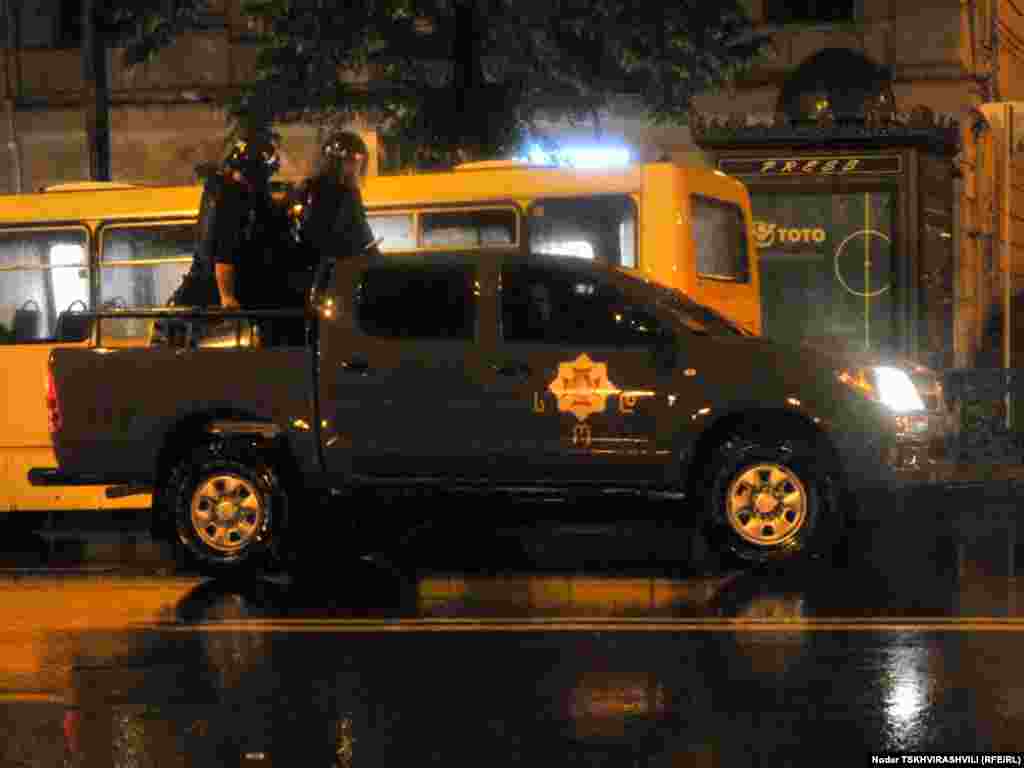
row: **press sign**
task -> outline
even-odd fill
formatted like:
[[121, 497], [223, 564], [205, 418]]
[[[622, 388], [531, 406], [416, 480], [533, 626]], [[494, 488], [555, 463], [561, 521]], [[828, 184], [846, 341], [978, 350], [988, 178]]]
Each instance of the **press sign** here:
[[814, 156], [775, 158], [727, 158], [719, 160], [718, 167], [724, 173], [737, 176], [762, 175], [767, 176], [836, 175], [867, 174], [889, 174], [900, 173], [902, 169], [900, 156], [840, 156]]

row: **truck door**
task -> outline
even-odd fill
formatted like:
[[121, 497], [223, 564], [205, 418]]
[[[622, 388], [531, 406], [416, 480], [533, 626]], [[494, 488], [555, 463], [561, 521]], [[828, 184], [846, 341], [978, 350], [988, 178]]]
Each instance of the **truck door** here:
[[656, 450], [657, 424], [667, 407], [665, 389], [670, 370], [658, 361], [668, 347], [657, 344], [661, 329], [655, 316], [627, 298], [607, 272], [577, 269], [563, 263], [529, 260], [505, 264], [498, 283], [500, 330], [489, 375], [489, 449], [496, 474], [507, 480], [566, 482], [645, 482], [656, 476], [666, 460]]
[[330, 298], [321, 299], [321, 339], [320, 384], [325, 458], [330, 473], [387, 476], [473, 475], [482, 427], [475, 410], [479, 408], [480, 354], [477, 341], [479, 276], [473, 259], [455, 254], [388, 255], [384, 257], [363, 256], [338, 263]]

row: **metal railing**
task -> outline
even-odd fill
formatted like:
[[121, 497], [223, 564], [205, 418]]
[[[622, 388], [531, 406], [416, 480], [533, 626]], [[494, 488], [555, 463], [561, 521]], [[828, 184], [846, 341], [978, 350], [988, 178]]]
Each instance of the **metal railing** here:
[[[183, 326], [182, 343], [172, 345], [196, 347], [203, 331], [208, 332], [212, 325], [234, 320], [234, 341], [236, 346], [243, 346], [243, 321], [250, 321], [249, 338], [252, 345], [253, 329], [251, 322], [279, 320], [311, 320], [313, 316], [309, 309], [246, 309], [232, 310], [167, 307], [146, 309], [109, 309], [81, 314], [95, 320], [90, 331], [89, 340], [95, 346], [102, 346], [103, 339], [102, 324], [104, 320], [143, 319], [154, 321], [149, 334], [150, 343], [160, 343], [153, 340], [157, 321], [165, 321], [168, 328]], [[220, 340], [230, 340], [229, 336], [221, 333]]]

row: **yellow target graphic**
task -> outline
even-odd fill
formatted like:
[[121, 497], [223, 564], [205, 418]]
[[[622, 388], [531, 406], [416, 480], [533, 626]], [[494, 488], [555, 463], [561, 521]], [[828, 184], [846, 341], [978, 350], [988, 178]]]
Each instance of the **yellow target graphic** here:
[[[864, 229], [853, 233], [846, 237], [837, 248], [834, 263], [836, 277], [845, 290], [854, 295], [866, 298], [872, 298], [882, 295], [890, 289], [892, 283], [886, 282], [884, 286], [875, 290], [870, 289], [870, 274], [872, 262], [870, 245], [872, 237], [877, 237], [884, 241], [887, 245], [891, 245], [891, 238], [882, 232], [872, 229]], [[861, 237], [865, 239], [864, 252], [864, 291], [860, 291], [852, 287], [844, 277], [841, 268], [840, 261], [846, 248], [854, 239]]]

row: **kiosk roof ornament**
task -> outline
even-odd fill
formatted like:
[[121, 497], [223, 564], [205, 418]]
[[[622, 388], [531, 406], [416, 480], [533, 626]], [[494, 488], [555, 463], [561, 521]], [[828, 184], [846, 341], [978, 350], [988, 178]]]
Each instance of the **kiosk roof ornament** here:
[[861, 54], [846, 48], [826, 48], [807, 58], [787, 79], [779, 95], [776, 111], [785, 114], [795, 122], [816, 122], [828, 111], [838, 120], [842, 117], [863, 119], [871, 113], [893, 113], [896, 108], [892, 85], [892, 73], [888, 68], [877, 65]]
[[731, 146], [780, 145], [800, 146], [863, 143], [878, 145], [925, 145], [944, 153], [955, 154], [960, 144], [960, 129], [955, 117], [937, 115], [928, 107], [920, 106], [908, 111], [897, 110], [890, 70], [875, 64], [862, 55], [848, 49], [831, 48], [820, 51], [807, 59], [789, 77], [781, 90], [775, 112], [766, 114], [745, 113], [719, 114], [690, 111], [690, 129], [696, 144], [706, 148], [726, 148]]

